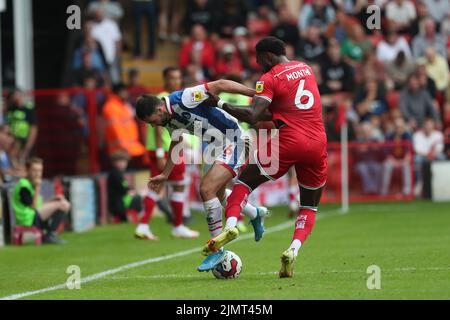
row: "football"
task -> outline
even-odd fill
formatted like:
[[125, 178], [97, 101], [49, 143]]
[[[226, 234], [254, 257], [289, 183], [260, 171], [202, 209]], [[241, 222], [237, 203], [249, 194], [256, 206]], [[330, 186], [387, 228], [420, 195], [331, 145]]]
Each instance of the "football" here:
[[241, 260], [239, 256], [233, 252], [229, 251], [226, 251], [222, 260], [212, 271], [215, 277], [219, 279], [233, 279], [238, 278], [242, 270], [242, 264]]

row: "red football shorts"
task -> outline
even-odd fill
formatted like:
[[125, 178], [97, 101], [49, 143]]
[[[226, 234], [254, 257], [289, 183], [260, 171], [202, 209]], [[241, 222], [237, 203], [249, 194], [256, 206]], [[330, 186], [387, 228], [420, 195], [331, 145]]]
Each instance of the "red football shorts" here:
[[327, 145], [326, 141], [315, 140], [299, 134], [296, 129], [286, 126], [282, 126], [279, 130], [277, 135], [265, 143], [261, 142], [262, 146], [258, 145], [258, 150], [255, 152], [257, 164], [263, 174], [271, 180], [275, 180], [285, 175], [291, 166], [295, 167], [297, 178], [299, 185], [307, 189], [315, 190], [324, 186], [327, 178]]
[[[170, 175], [169, 176], [167, 181], [172, 182], [182, 183], [184, 181], [185, 173], [185, 164], [184, 160], [180, 164], [176, 164], [173, 169]], [[159, 169], [158, 171], [156, 152], [154, 151], [149, 151], [150, 164], [150, 168], [151, 176], [153, 177], [162, 173]], [[166, 152], [165, 156], [167, 160], [168, 153]]]

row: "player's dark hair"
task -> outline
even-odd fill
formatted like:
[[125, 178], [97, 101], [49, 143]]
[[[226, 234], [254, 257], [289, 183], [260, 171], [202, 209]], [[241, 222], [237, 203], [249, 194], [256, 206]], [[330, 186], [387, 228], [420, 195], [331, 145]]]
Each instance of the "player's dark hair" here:
[[277, 56], [287, 55], [286, 54], [286, 46], [284, 42], [278, 38], [271, 36], [267, 37], [266, 37], [259, 41], [256, 45], [256, 52], [259, 53], [268, 52], [272, 53]]
[[164, 67], [163, 74], [163, 78], [166, 79], [171, 72], [177, 71], [181, 70], [177, 67], [170, 66], [165, 68]]
[[155, 111], [156, 107], [161, 103], [161, 99], [155, 96], [149, 95], [141, 95], [143, 96], [139, 97], [136, 103], [136, 115], [138, 119], [144, 121], [147, 117], [152, 115]]
[[112, 88], [112, 92], [115, 94], [117, 94], [121, 92], [121, 91], [126, 89], [126, 86], [122, 83], [116, 83], [118, 84], [114, 84]]

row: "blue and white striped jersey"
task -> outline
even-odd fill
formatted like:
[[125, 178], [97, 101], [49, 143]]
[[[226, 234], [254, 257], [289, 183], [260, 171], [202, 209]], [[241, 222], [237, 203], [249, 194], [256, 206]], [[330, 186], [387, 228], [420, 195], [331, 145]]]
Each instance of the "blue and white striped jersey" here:
[[[240, 126], [237, 119], [226, 112], [222, 109], [204, 105], [203, 103], [208, 97], [208, 90], [207, 85], [201, 85], [190, 88], [187, 88], [183, 90], [177, 91], [164, 98], [169, 113], [173, 116], [166, 126], [173, 139], [172, 133], [178, 129], [186, 129], [190, 134], [198, 136], [202, 135], [203, 140], [208, 141], [211, 136], [217, 137], [221, 132], [223, 141], [225, 141], [225, 137], [230, 137], [231, 134], [236, 137], [242, 139], [247, 137], [244, 130]], [[212, 135], [210, 130], [215, 131]]]

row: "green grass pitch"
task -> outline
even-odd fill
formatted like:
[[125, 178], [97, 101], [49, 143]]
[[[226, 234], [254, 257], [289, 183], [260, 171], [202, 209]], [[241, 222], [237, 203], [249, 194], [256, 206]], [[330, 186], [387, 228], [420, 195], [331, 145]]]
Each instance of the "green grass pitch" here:
[[[292, 236], [293, 221], [287, 221], [287, 209], [283, 207], [273, 208], [271, 218], [265, 221], [270, 231], [260, 243], [255, 243], [250, 234], [239, 241], [229, 245], [228, 249], [237, 253], [243, 261], [243, 272], [238, 280], [216, 280], [211, 273], [200, 273], [195, 270], [202, 258], [199, 252], [201, 246], [207, 238], [206, 224], [201, 213], [195, 213], [192, 228], [198, 228], [203, 234], [198, 240], [179, 240], [170, 238], [170, 227], [160, 218], [154, 218], [152, 229], [162, 239], [158, 242], [137, 241], [133, 237], [134, 225], [114, 225], [99, 227], [92, 231], [81, 234], [65, 233], [62, 237], [70, 242], [65, 246], [46, 246], [36, 247], [32, 244], [27, 244], [22, 247], [6, 247], [0, 249], [0, 298], [65, 284], [68, 277], [66, 270], [69, 265], [78, 265], [81, 269], [81, 276], [85, 281], [79, 290], [69, 290], [63, 286], [22, 297], [26, 299], [450, 299], [450, 203], [414, 202], [404, 203], [385, 203], [353, 204], [349, 214], [340, 214], [336, 205], [321, 205], [318, 221], [312, 234], [300, 251], [294, 279], [278, 279], [279, 256], [289, 244]], [[381, 270], [381, 289], [368, 290], [367, 285], [367, 267], [377, 265]], [[144, 260], [148, 263], [130, 265]]]

